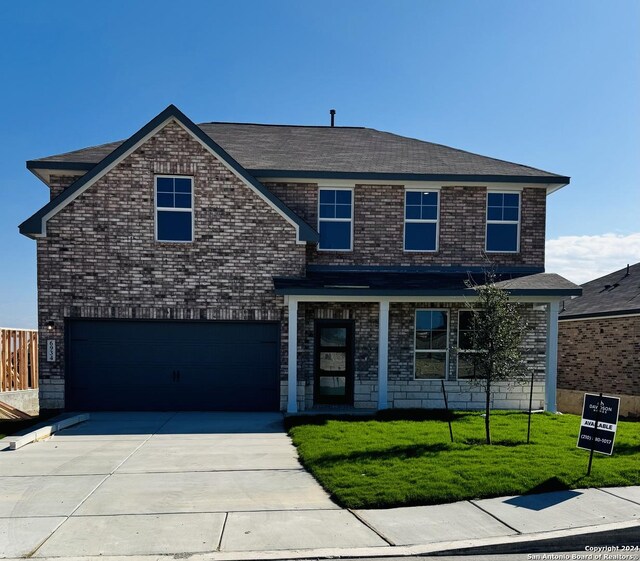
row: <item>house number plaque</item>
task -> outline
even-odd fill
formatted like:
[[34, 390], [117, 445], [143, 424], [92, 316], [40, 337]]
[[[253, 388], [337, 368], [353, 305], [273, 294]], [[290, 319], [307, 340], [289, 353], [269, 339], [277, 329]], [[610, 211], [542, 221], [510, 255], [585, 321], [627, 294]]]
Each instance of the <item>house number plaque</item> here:
[[47, 361], [50, 362], [55, 362], [56, 358], [56, 344], [55, 340], [47, 340]]

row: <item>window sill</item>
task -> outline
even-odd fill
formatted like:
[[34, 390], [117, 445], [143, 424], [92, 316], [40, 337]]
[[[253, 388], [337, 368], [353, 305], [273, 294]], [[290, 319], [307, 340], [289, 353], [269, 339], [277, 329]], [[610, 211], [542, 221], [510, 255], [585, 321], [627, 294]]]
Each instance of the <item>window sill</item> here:
[[317, 248], [316, 252], [321, 253], [353, 253], [353, 249], [321, 249]]
[[509, 251], [493, 250], [489, 250], [485, 249], [485, 253], [496, 254], [508, 254], [513, 255], [520, 254], [520, 251]]
[[439, 253], [439, 249], [431, 250], [411, 250], [403, 249], [403, 253], [425, 253], [432, 254], [434, 255]]

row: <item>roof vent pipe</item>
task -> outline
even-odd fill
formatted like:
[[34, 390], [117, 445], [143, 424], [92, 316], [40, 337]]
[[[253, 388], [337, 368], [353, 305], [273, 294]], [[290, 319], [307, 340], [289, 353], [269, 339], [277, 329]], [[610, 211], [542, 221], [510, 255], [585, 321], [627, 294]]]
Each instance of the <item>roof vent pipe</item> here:
[[630, 275], [630, 266], [628, 263], [627, 265], [625, 277]]
[[330, 122], [330, 126], [333, 127], [335, 126], [335, 118], [336, 110], [334, 109], [330, 109], [330, 117], [331, 121]]

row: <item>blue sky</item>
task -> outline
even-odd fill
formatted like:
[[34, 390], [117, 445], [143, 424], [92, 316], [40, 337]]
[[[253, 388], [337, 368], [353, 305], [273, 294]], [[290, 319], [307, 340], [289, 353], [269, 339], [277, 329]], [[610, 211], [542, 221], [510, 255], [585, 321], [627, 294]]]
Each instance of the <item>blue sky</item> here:
[[128, 137], [171, 102], [195, 121], [235, 121], [302, 124], [327, 124], [329, 108], [337, 108], [337, 124], [367, 126], [457, 147], [571, 176], [572, 184], [549, 198], [547, 237], [550, 243], [547, 268], [580, 283], [640, 259], [640, 4], [637, 0], [465, 1], [460, 0], [326, 1], [127, 1], [96, 2], [62, 1], [0, 2], [0, 169], [0, 326], [34, 326], [36, 314], [35, 242], [17, 234], [17, 225], [47, 201], [47, 187], [25, 169], [25, 160]]

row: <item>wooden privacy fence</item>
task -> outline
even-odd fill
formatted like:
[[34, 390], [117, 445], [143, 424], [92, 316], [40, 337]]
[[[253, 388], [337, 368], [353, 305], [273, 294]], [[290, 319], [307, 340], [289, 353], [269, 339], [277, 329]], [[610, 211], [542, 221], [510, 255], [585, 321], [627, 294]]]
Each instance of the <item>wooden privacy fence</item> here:
[[38, 332], [34, 330], [0, 328], [0, 392], [34, 389], [38, 388]]

